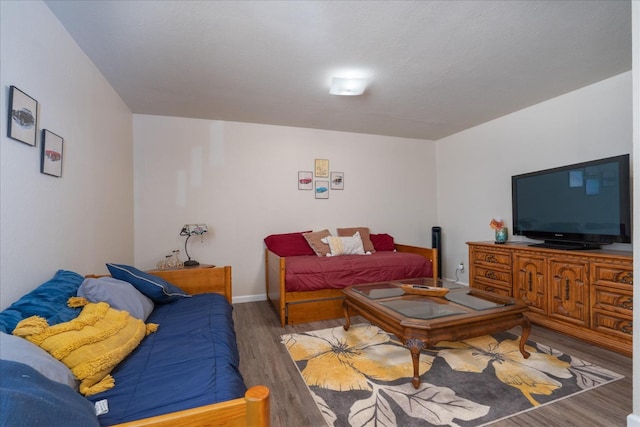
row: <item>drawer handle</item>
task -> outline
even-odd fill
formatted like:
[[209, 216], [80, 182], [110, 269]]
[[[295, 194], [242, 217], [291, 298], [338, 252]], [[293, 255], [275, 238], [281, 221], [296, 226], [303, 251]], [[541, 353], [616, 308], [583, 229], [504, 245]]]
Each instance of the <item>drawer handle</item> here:
[[633, 328], [631, 324], [627, 324], [620, 329], [621, 331], [622, 332], [626, 334], [633, 335]]
[[493, 287], [486, 287], [485, 290], [491, 292], [495, 291], [495, 288]]
[[491, 263], [498, 263], [498, 260], [496, 256], [492, 254], [490, 254], [486, 256], [485, 261]]
[[569, 278], [565, 278], [565, 298], [566, 300], [570, 300], [570, 283]]
[[498, 278], [497, 274], [495, 272], [491, 271], [487, 271], [486, 273], [485, 271], [485, 277], [490, 279], [497, 280]]
[[633, 299], [632, 297], [628, 298], [628, 299], [617, 304], [616, 306], [624, 309], [633, 310]]
[[633, 272], [627, 272], [617, 277], [617, 281], [620, 283], [633, 285]]
[[532, 290], [532, 274], [530, 270], [528, 273], [528, 284], [529, 292], [533, 291]]

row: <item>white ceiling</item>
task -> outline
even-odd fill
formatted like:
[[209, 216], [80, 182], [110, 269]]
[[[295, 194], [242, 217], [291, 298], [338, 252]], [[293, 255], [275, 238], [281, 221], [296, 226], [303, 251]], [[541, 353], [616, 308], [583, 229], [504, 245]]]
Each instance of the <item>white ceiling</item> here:
[[[247, 122], [345, 131], [436, 140], [631, 69], [631, 1], [179, 1], [49, 1], [45, 2], [134, 113]], [[354, 69], [366, 72], [371, 82], [363, 96], [343, 97], [328, 94], [331, 75]]]

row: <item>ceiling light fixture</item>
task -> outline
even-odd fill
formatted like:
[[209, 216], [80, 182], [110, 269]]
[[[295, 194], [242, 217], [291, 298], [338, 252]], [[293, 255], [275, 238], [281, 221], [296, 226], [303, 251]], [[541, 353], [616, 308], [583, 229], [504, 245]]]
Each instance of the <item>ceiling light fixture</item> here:
[[329, 93], [333, 95], [339, 95], [350, 96], [361, 95], [364, 93], [367, 83], [367, 79], [363, 78], [345, 78], [333, 77], [331, 87]]

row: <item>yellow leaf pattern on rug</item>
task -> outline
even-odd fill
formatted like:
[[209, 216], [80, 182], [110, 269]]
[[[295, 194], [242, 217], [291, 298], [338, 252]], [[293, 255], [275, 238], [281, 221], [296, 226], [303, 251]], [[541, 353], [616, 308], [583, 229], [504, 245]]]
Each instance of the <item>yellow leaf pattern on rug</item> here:
[[[409, 349], [390, 344], [389, 335], [370, 325], [355, 325], [348, 332], [340, 328], [303, 334], [284, 336], [284, 342], [295, 361], [307, 360], [307, 364], [301, 373], [308, 384], [337, 391], [352, 390], [371, 390], [368, 378], [383, 381], [391, 381], [412, 375], [413, 367]], [[421, 375], [429, 370], [434, 357], [423, 355], [420, 360], [419, 369]]]
[[508, 385], [519, 389], [534, 407], [539, 405], [532, 394], [549, 395], [555, 390], [561, 387], [561, 383], [551, 378], [548, 374], [561, 378], [569, 378], [573, 375], [569, 371], [570, 363], [559, 360], [556, 356], [537, 352], [527, 345], [527, 350], [532, 354], [528, 359], [524, 359], [519, 350], [519, 340], [506, 340], [499, 342], [489, 335], [481, 337], [457, 342], [440, 342], [437, 347], [451, 347], [439, 351], [438, 356], [444, 358], [452, 369], [463, 372], [471, 372], [480, 373], [491, 363], [499, 380]]

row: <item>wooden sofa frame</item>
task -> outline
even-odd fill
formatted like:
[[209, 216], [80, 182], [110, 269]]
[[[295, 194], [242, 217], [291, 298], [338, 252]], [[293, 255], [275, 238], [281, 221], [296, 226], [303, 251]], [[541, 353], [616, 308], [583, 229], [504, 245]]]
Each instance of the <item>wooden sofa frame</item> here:
[[[270, 427], [270, 392], [267, 386], [257, 385], [249, 388], [242, 398], [217, 403], [142, 419], [116, 425], [116, 427], [150, 426], [157, 427], [201, 427], [210, 426], [241, 427]], [[193, 269], [187, 268], [174, 270], [154, 271], [150, 273], [165, 279], [188, 293], [193, 294], [212, 292], [224, 295], [231, 304], [232, 299], [231, 290], [232, 267], [228, 266], [215, 268], [207, 266], [201, 266]]]
[[[334, 319], [343, 316], [342, 303], [344, 299], [342, 289], [328, 289], [312, 291], [286, 291], [285, 283], [286, 269], [286, 257], [281, 257], [265, 248], [265, 277], [267, 297], [273, 305], [279, 316], [282, 328], [288, 324], [304, 323], [321, 320]], [[438, 254], [437, 249], [426, 248], [415, 246], [395, 244], [395, 248], [399, 252], [413, 253], [423, 256], [432, 262], [433, 277], [438, 277]]]

